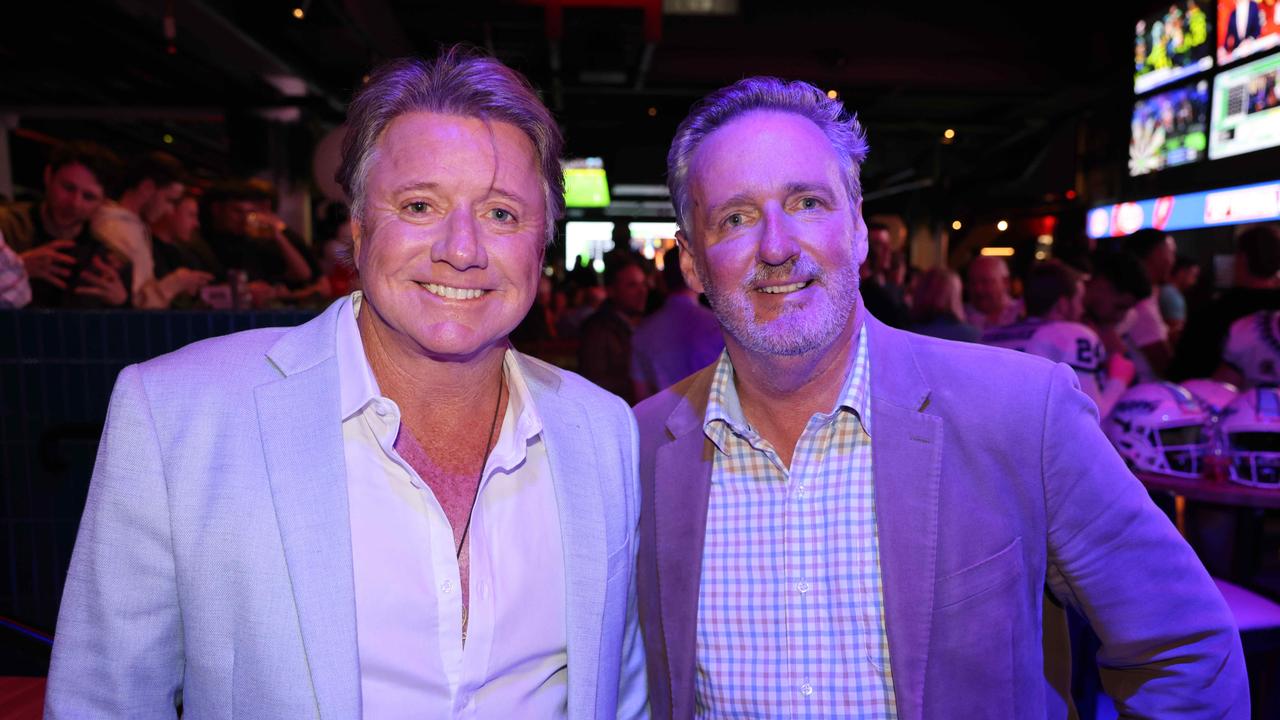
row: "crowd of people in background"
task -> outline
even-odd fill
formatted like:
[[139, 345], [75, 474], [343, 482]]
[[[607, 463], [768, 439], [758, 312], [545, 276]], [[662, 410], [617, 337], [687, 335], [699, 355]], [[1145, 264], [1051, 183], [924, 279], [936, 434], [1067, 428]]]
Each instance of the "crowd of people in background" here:
[[[1009, 347], [1070, 364], [1104, 416], [1124, 389], [1141, 382], [1211, 377], [1245, 387], [1280, 380], [1280, 229], [1259, 225], [1239, 234], [1232, 288], [1206, 288], [1198, 262], [1179, 253], [1169, 233], [1148, 229], [1098, 247], [1092, 256], [1069, 263], [1051, 259], [1035, 263], [1022, 277], [1014, 278], [1004, 257], [977, 255], [958, 273], [943, 266], [923, 271], [910, 268], [902, 249], [894, 250], [889, 226], [871, 221], [867, 227], [869, 254], [861, 269], [861, 291], [867, 311], [891, 326], [937, 337]], [[315, 242], [309, 244], [277, 214], [275, 187], [259, 178], [193, 182], [178, 159], [158, 150], [122, 161], [107, 148], [79, 140], [53, 148], [43, 175], [44, 195], [38, 200], [0, 205], [0, 307], [184, 309], [318, 308], [360, 286], [350, 259], [351, 227], [345, 205], [325, 205], [313, 223]], [[713, 315], [685, 283], [676, 246], [665, 251], [659, 264], [629, 251], [623, 238], [606, 257], [603, 274], [586, 265], [543, 277], [533, 309], [511, 337], [518, 347], [566, 365], [634, 404], [715, 360], [724, 345]]]

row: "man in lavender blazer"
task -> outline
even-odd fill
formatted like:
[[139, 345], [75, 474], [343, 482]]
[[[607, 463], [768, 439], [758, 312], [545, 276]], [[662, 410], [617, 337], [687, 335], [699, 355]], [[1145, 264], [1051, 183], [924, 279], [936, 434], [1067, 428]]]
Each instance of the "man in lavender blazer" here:
[[[1066, 366], [999, 349], [922, 337], [887, 327], [859, 308], [855, 269], [867, 256], [857, 173], [867, 147], [860, 128], [838, 102], [808, 84], [752, 77], [711, 95], [680, 126], [669, 157], [669, 183], [681, 225], [682, 265], [691, 287], [705, 292], [725, 331], [727, 352], [720, 361], [638, 406], [642, 495], [638, 581], [653, 717], [780, 717], [1033, 718], [1067, 714], [1069, 701], [1047, 685], [1041, 606], [1046, 593], [1083, 613], [1102, 641], [1098, 661], [1105, 687], [1124, 717], [1248, 717], [1249, 697], [1239, 637], [1228, 609], [1205, 570], [1100, 433], [1095, 409]], [[865, 534], [843, 534], [844, 527], [862, 522]]]

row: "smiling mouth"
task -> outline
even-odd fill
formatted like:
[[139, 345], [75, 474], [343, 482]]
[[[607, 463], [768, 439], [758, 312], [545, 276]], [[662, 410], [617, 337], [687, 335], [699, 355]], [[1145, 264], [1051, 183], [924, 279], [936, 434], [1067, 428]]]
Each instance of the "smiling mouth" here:
[[457, 300], [472, 300], [480, 298], [486, 291], [479, 289], [474, 289], [460, 288], [434, 283], [429, 283], [419, 282], [418, 285], [429, 292], [437, 296], [448, 299]]
[[811, 285], [813, 281], [804, 281], [785, 285], [761, 287], [756, 291], [767, 294], [785, 294], [798, 291]]

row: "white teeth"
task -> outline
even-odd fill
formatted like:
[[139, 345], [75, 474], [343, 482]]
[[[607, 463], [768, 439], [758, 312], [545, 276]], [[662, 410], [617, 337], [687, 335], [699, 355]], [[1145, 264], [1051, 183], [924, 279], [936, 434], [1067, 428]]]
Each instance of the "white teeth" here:
[[772, 294], [780, 294], [793, 292], [801, 289], [806, 286], [807, 282], [800, 282], [787, 285], [767, 287], [760, 288], [760, 292]]
[[458, 288], [432, 283], [419, 283], [421, 287], [438, 296], [449, 299], [466, 300], [477, 299], [483, 295], [484, 291], [480, 289], [468, 289]]

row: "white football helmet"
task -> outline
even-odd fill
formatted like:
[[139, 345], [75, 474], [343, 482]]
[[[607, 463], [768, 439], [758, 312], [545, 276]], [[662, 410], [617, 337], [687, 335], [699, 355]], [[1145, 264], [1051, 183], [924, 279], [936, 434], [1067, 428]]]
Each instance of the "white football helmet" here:
[[1207, 378], [1188, 379], [1181, 383], [1209, 413], [1209, 422], [1205, 425], [1212, 452], [1216, 455], [1221, 455], [1223, 451], [1218, 431], [1218, 427], [1224, 410], [1239, 395], [1239, 390], [1234, 384]]
[[1234, 482], [1257, 487], [1280, 488], [1280, 388], [1273, 386], [1260, 386], [1240, 393], [1228, 406], [1224, 412], [1219, 428], [1229, 463], [1229, 479]]
[[1203, 429], [1209, 420], [1209, 414], [1186, 388], [1167, 382], [1155, 382], [1135, 385], [1124, 392], [1102, 424], [1103, 430], [1129, 465], [1135, 469], [1185, 477], [1200, 477], [1209, 443]]

